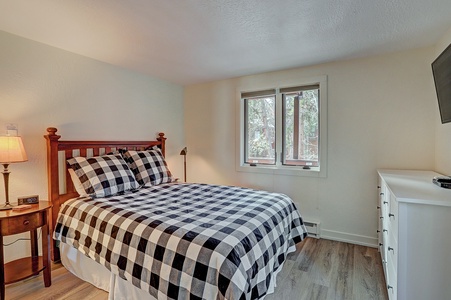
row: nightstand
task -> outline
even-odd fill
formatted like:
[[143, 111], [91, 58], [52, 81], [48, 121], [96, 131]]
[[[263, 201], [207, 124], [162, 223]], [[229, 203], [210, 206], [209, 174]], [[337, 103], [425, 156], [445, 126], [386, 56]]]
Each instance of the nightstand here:
[[[43, 270], [44, 283], [45, 287], [51, 286], [50, 251], [50, 237], [48, 227], [48, 218], [49, 210], [52, 206], [50, 202], [40, 200], [38, 204], [31, 204], [31, 208], [20, 211], [7, 210], [9, 211], [0, 211], [0, 266], [4, 266], [0, 272], [0, 296], [2, 300], [5, 299], [5, 284], [13, 283], [38, 274]], [[3, 241], [3, 236], [23, 233], [30, 232], [31, 250], [31, 257], [22, 258], [4, 264]], [[40, 226], [42, 229], [42, 256], [38, 256], [38, 237], [37, 230]]]

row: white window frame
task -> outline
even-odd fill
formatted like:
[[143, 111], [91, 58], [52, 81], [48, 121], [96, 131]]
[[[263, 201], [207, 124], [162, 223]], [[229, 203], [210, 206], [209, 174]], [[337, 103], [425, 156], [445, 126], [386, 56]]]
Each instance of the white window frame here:
[[[280, 83], [276, 83], [276, 87], [272, 86], [254, 87], [243, 87], [237, 89], [237, 108], [236, 145], [236, 170], [240, 172], [259, 173], [281, 175], [315, 177], [327, 177], [327, 105], [328, 101], [327, 86], [327, 76], [318, 76], [297, 80], [294, 84]], [[297, 86], [313, 85], [314, 84], [319, 84], [319, 93], [320, 97], [319, 110], [319, 167], [312, 167], [309, 169], [305, 169], [301, 166], [293, 166], [283, 165], [281, 160], [283, 140], [282, 95], [279, 91], [282, 88], [287, 88]], [[240, 98], [242, 93], [273, 89], [276, 89], [276, 165], [260, 165], [252, 166], [248, 163], [245, 163], [244, 142], [245, 123], [244, 108], [244, 99]]]

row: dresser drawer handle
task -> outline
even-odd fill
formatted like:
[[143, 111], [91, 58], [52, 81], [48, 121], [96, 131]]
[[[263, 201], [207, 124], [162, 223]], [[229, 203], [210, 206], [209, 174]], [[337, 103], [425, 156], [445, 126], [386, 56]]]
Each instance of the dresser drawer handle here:
[[393, 248], [389, 246], [388, 249], [388, 251], [393, 251], [394, 254], [394, 248]]
[[393, 289], [393, 287], [389, 285], [387, 285], [387, 289], [390, 290], [388, 289]]
[[384, 204], [388, 204], [388, 201], [383, 201]]
[[23, 220], [23, 225], [26, 225], [24, 226], [29, 225], [30, 221], [29, 220], [25, 220], [24, 222]]
[[390, 217], [394, 217], [395, 215], [391, 213], [390, 212], [388, 216]]

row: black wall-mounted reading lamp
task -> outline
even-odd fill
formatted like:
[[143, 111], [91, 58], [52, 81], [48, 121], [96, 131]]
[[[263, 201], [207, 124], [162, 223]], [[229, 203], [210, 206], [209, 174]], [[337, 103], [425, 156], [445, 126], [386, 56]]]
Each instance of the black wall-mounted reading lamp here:
[[180, 155], [183, 155], [184, 157], [184, 182], [187, 182], [186, 167], [186, 159], [187, 151], [187, 147], [185, 147], [181, 150]]

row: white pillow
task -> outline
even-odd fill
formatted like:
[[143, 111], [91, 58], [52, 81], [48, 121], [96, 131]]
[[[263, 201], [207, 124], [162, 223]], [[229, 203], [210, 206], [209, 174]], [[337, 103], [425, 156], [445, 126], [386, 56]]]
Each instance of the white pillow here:
[[83, 185], [78, 177], [75, 173], [75, 172], [72, 168], [68, 168], [68, 171], [69, 173], [75, 189], [78, 194], [82, 197], [84, 197], [88, 196], [85, 191]]

